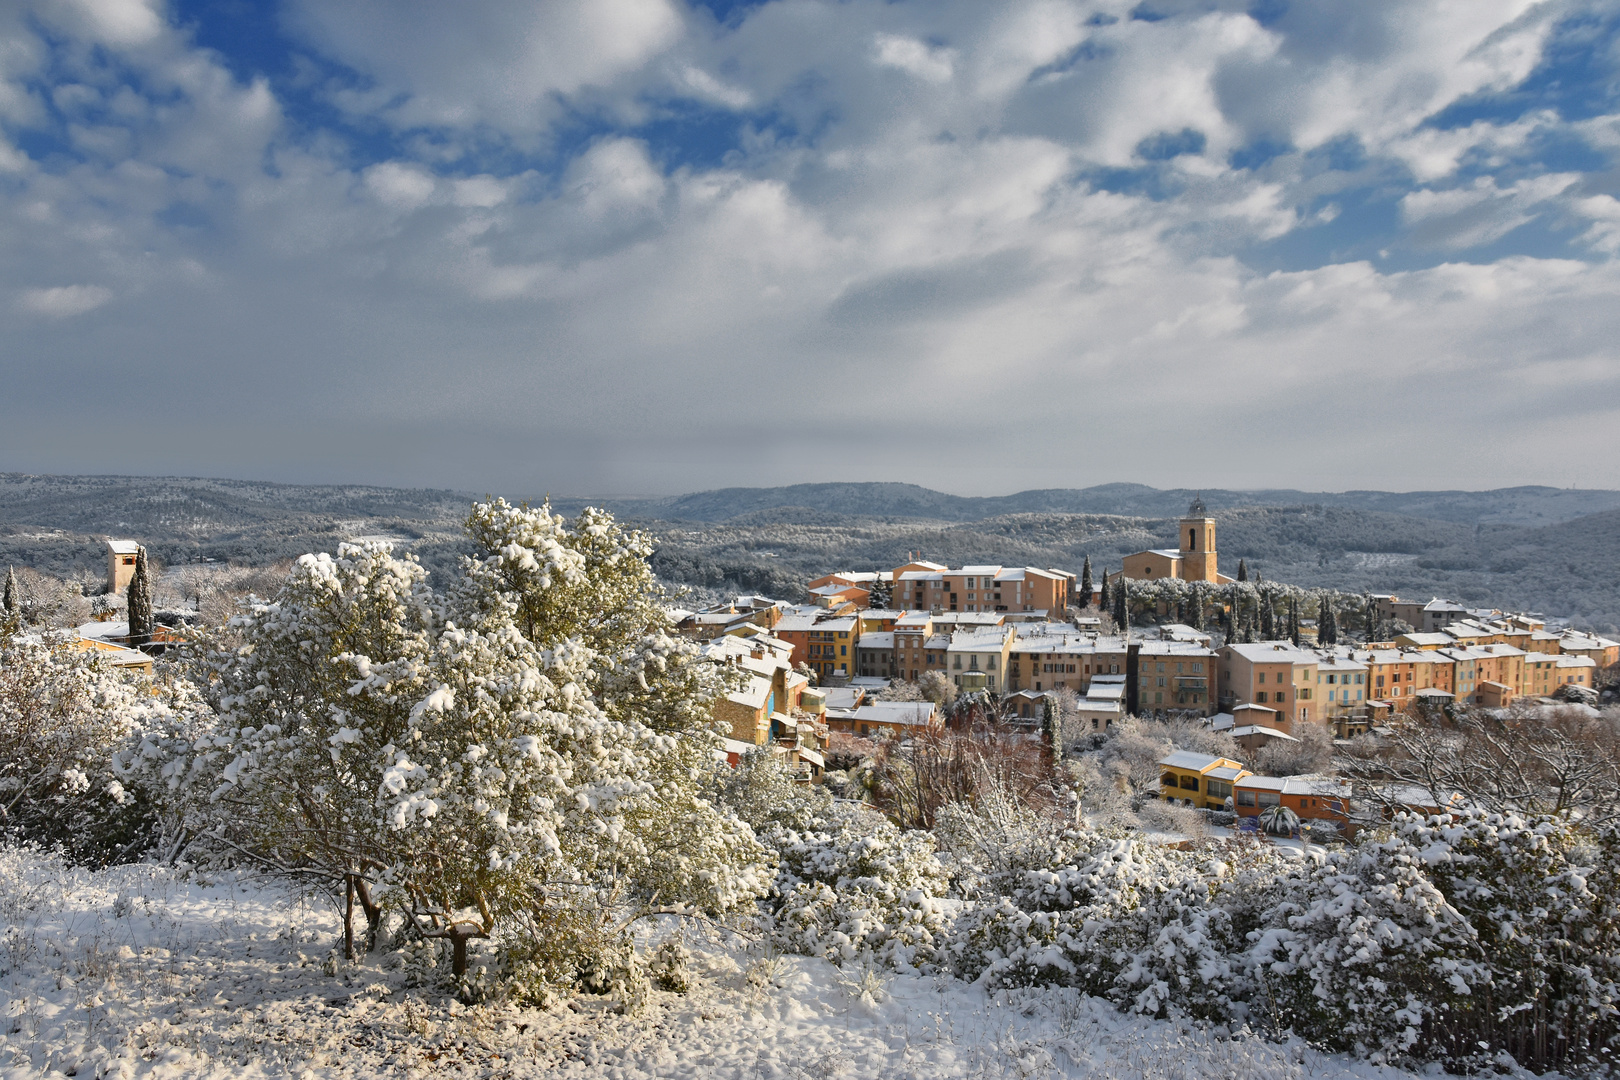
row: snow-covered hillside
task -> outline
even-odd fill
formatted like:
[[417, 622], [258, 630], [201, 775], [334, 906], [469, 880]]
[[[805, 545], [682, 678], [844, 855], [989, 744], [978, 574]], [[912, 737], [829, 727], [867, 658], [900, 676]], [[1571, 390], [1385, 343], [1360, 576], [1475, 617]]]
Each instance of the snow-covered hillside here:
[[413, 988], [381, 960], [350, 968], [333, 962], [339, 919], [329, 905], [252, 877], [189, 878], [167, 869], [137, 864], [89, 873], [35, 852], [0, 850], [0, 989], [7, 1001], [0, 1070], [5, 1080], [49, 1073], [91, 1077], [315, 1077], [411, 1075], [604, 1077], [1158, 1077], [1333, 1078], [1406, 1077], [1408, 1073], [1200, 1026], [1124, 1017], [1109, 1004], [1059, 989], [989, 995], [961, 981], [834, 967], [818, 959], [776, 955], [740, 936], [694, 925], [685, 927], [695, 980], [684, 996], [656, 990], [638, 1015], [616, 1015], [609, 1000], [582, 995], [545, 1010], [463, 1005]]

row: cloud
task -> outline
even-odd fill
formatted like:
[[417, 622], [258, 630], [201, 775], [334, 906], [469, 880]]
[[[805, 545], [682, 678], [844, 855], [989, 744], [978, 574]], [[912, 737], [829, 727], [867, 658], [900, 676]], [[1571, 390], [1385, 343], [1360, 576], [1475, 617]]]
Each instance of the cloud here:
[[[1155, 4], [1150, 20], [1111, 0], [768, 1], [722, 22], [664, 0], [529, 5], [286, 1], [283, 66], [250, 52], [208, 51], [161, 6], [41, 2], [0, 16], [0, 279], [21, 318], [0, 416], [0, 453], [29, 469], [220, 471], [262, 477], [371, 480], [509, 491], [643, 491], [834, 478], [905, 479], [976, 492], [1130, 479], [1179, 484], [1406, 487], [1519, 482], [1620, 483], [1620, 464], [1576, 476], [1617, 402], [1618, 116], [1569, 117], [1547, 104], [1497, 116], [1471, 104], [1555, 75], [1546, 48], [1567, 8], [1498, 0], [1453, 6], [1401, 0], [1254, 9], [1235, 0]], [[1400, 472], [1405, 455], [1364, 452], [1473, 436], [1481, 425], [1536, 455], [1426, 457], [1422, 476]], [[188, 434], [130, 444], [118, 427], [136, 398], [157, 426]], [[100, 424], [109, 442], [52, 450], [44, 434], [68, 422]], [[197, 417], [224, 434], [197, 460]], [[92, 380], [110, 364], [142, 374], [138, 381]]]
[[898, 69], [926, 82], [943, 83], [951, 79], [954, 71], [955, 55], [953, 50], [932, 47], [918, 40], [897, 35], [880, 33], [875, 36], [874, 41], [877, 62], [881, 65]]
[[70, 285], [25, 290], [20, 297], [20, 304], [25, 310], [52, 318], [68, 318], [89, 312], [109, 302], [114, 297], [110, 289], [95, 285], [74, 284]]
[[608, 85], [660, 55], [682, 32], [682, 14], [669, 0], [560, 0], [547, 4], [441, 3], [434, 0], [294, 0], [287, 11], [290, 23], [313, 50], [370, 78], [382, 89], [374, 115], [398, 126], [437, 125], [462, 129], [486, 125], [521, 138], [535, 135], [559, 114], [558, 96]]

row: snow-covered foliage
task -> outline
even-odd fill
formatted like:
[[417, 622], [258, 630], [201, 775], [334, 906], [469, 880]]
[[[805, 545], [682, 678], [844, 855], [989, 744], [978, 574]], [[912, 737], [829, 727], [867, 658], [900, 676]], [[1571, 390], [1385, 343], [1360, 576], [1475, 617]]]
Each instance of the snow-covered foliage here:
[[106, 665], [94, 651], [84, 651], [63, 636], [27, 634], [14, 627], [0, 633], [0, 827], [9, 839], [64, 847], [75, 859], [93, 864], [143, 855], [152, 835], [152, 808], [113, 771], [113, 756], [133, 736], [164, 721], [176, 699], [176, 693], [153, 694], [147, 680]]
[[871, 809], [790, 784], [779, 764], [767, 753], [748, 755], [727, 787], [727, 799], [749, 818], [761, 840], [777, 855], [777, 873], [766, 905], [773, 937], [786, 948], [843, 964], [870, 958], [903, 969], [931, 967], [946, 920], [940, 900], [948, 883], [928, 832], [902, 831]]
[[0, 916], [4, 925], [0, 988], [10, 1005], [0, 1039], [0, 1074], [21, 1077], [77, 1075], [122, 1080], [222, 1080], [315, 1076], [337, 1080], [416, 1075], [563, 1080], [704, 1080], [760, 1077], [914, 1077], [918, 1080], [1012, 1080], [1130, 1076], [1240, 1077], [1264, 1080], [1409, 1080], [1411, 1075], [1316, 1051], [1298, 1039], [1276, 1040], [1121, 1014], [1105, 1002], [1062, 990], [992, 992], [954, 980], [835, 967], [813, 957], [761, 956], [731, 935], [660, 926], [643, 1009], [627, 1014], [612, 999], [581, 995], [567, 1008], [540, 1009], [512, 1003], [465, 1004], [410, 983], [410, 973], [372, 957], [351, 965], [329, 951], [341, 921], [330, 905], [242, 871], [202, 876], [144, 864], [90, 871], [29, 850], [0, 850]]
[[986, 880], [978, 898], [957, 921], [948, 949], [959, 973], [990, 986], [1070, 986], [1113, 1001], [1125, 1010], [1150, 1015], [1186, 1015], [1224, 1022], [1242, 1017], [1244, 930], [1266, 873], [1232, 873], [1231, 862], [1265, 866], [1271, 857], [1247, 844], [1233, 844], [1234, 850], [1177, 851], [1123, 836], [1069, 829], [1053, 837], [1038, 861], [1033, 851], [1003, 872]]
[[419, 960], [433, 966], [443, 960], [470, 991], [544, 993], [550, 985], [622, 968], [631, 924], [657, 907], [720, 913], [761, 895], [770, 883], [762, 849], [748, 825], [704, 796], [715, 764], [705, 718], [721, 680], [688, 644], [668, 637], [667, 616], [645, 563], [645, 541], [592, 510], [571, 524], [548, 513], [494, 503], [475, 506], [467, 525], [480, 549], [449, 593], [432, 593], [421, 567], [381, 544], [341, 546], [337, 555], [304, 556], [273, 600], [251, 604], [206, 648], [199, 672], [214, 711], [202, 728], [153, 733], [129, 759], [129, 773], [148, 779], [222, 853], [323, 883], [357, 900], [375, 943], [389, 909], [403, 914]]

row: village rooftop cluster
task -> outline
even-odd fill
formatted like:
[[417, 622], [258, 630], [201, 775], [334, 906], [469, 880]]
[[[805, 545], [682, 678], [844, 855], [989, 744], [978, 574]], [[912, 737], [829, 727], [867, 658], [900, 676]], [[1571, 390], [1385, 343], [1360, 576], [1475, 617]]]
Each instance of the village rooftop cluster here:
[[[1182, 623], [1117, 627], [1101, 610], [1102, 584], [1083, 597], [1076, 574], [1049, 568], [973, 565], [954, 568], [918, 559], [886, 571], [832, 572], [807, 582], [807, 604], [746, 595], [703, 611], [677, 611], [680, 631], [704, 644], [711, 659], [743, 668], [749, 685], [716, 703], [732, 760], [757, 747], [772, 746], [808, 780], [818, 778], [832, 737], [892, 738], [948, 725], [946, 710], [931, 700], [884, 700], [891, 685], [935, 678], [990, 703], [1001, 720], [1034, 729], [1048, 715], [1062, 715], [1060, 738], [1067, 743], [1106, 733], [1127, 716], [1197, 717], [1252, 756], [1270, 744], [1298, 742], [1306, 725], [1317, 725], [1341, 742], [1380, 729], [1395, 717], [1458, 706], [1500, 709], [1522, 701], [1590, 707], [1601, 672], [1620, 661], [1620, 642], [1571, 630], [1552, 632], [1540, 617], [1373, 593], [1378, 620], [1414, 628], [1384, 641], [1332, 645], [1286, 639], [1217, 644], [1214, 635]], [[1307, 817], [1343, 818], [1349, 785], [1329, 777], [1279, 778], [1258, 776], [1238, 761], [1179, 752], [1162, 761], [1161, 796], [1201, 808], [1253, 814], [1280, 801]], [[1223, 587], [1235, 580], [1219, 571], [1215, 521], [1196, 503], [1180, 524], [1181, 548], [1134, 553], [1106, 580], [1115, 588], [1169, 578]], [[1437, 808], [1440, 797], [1428, 792], [1409, 801]]]

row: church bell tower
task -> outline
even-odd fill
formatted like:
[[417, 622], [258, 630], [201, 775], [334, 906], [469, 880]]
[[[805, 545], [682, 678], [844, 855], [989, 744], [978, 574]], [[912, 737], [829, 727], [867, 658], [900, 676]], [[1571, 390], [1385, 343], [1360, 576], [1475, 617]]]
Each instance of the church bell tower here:
[[1186, 516], [1180, 520], [1180, 550], [1183, 579], [1190, 581], [1218, 582], [1218, 560], [1216, 546], [1216, 524], [1199, 496], [1192, 502]]

